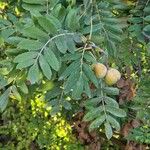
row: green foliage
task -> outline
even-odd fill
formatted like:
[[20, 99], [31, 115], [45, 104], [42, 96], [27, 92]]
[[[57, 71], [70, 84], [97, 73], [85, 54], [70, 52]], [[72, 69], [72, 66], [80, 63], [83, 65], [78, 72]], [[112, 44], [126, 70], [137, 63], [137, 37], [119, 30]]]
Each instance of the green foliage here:
[[[124, 120], [123, 117], [127, 117], [128, 110], [120, 106], [117, 100], [120, 90], [114, 86], [110, 87], [106, 85], [104, 79], [97, 79], [91, 66], [95, 63], [103, 63], [107, 66], [114, 66], [124, 72], [124, 67], [129, 67], [133, 70], [132, 78], [137, 74], [139, 78], [144, 84], [140, 87], [134, 102], [131, 102], [131, 108], [136, 107], [134, 109], [138, 116], [143, 122], [147, 120], [146, 124], [149, 124], [149, 103], [148, 92], [146, 82], [150, 79], [146, 78], [144, 83], [143, 81], [144, 77], [149, 71], [149, 58], [150, 41], [149, 43], [150, 31], [149, 19], [150, 13], [150, 3], [145, 1], [130, 5], [120, 0], [115, 1], [93, 0], [31, 0], [24, 0], [20, 1], [16, 0], [11, 0], [0, 9], [0, 44], [1, 48], [0, 55], [0, 88], [1, 92], [0, 101], [0, 108], [4, 115], [7, 107], [11, 100], [22, 102], [28, 99], [35, 99], [35, 95], [42, 94], [47, 105], [50, 109], [49, 113], [52, 118], [59, 114], [71, 117], [77, 112], [85, 109], [84, 121], [89, 121], [89, 130], [100, 130], [105, 133], [109, 140], [113, 135], [113, 128], [119, 131]], [[47, 120], [41, 120], [28, 115], [24, 122], [29, 119], [32, 127], [26, 126], [34, 130], [28, 133], [27, 140], [23, 141], [25, 143], [17, 146], [21, 149], [25, 145], [29, 146], [29, 142], [34, 141], [36, 136], [36, 142], [43, 148], [49, 148], [49, 142], [47, 146], [47, 141], [52, 141], [47, 134], [52, 127], [46, 124]], [[40, 121], [45, 126], [44, 132], [40, 133], [42, 127], [32, 121]], [[23, 137], [17, 137], [18, 144], [22, 141]], [[17, 132], [13, 131], [10, 133], [16, 137]], [[37, 132], [32, 128], [36, 126]], [[36, 135], [31, 135], [34, 131]], [[140, 109], [137, 109], [137, 104]]]
[[141, 120], [144, 121], [144, 122], [146, 125], [150, 123], [150, 118], [149, 114], [150, 110], [149, 105], [150, 99], [150, 95], [149, 91], [150, 85], [149, 86], [150, 79], [149, 75], [145, 75], [147, 76], [143, 76], [143, 78], [141, 78], [141, 80], [139, 84], [139, 88], [140, 87], [137, 95], [134, 99], [134, 104], [132, 104], [131, 108], [136, 111], [137, 111], [136, 117]]
[[[111, 98], [110, 96], [111, 96], [119, 94], [117, 88], [104, 87], [101, 82], [100, 85], [100, 86], [95, 96], [95, 98], [90, 99], [85, 102], [85, 107], [86, 107], [88, 111], [86, 115], [84, 117], [84, 121], [92, 121], [91, 126], [90, 124], [89, 129], [90, 131], [99, 127], [104, 123], [105, 129], [105, 133], [107, 138], [109, 139], [111, 138], [113, 133], [112, 132], [112, 127], [116, 129], [116, 130], [120, 130], [120, 127], [119, 120], [116, 118], [120, 117], [124, 117], [126, 116], [126, 112], [124, 110], [120, 109], [118, 104], [115, 99]], [[109, 96], [106, 96], [107, 93]], [[102, 81], [103, 80], [99, 81], [102, 82]], [[111, 90], [108, 90], [109, 89]]]
[[[71, 133], [71, 128], [70, 126], [64, 119], [60, 114], [54, 117], [50, 117], [49, 113], [50, 109], [50, 108], [46, 106], [45, 101], [44, 103], [43, 98], [38, 96], [40, 98], [37, 98], [33, 100], [27, 100], [26, 98], [26, 101], [22, 100], [17, 101], [12, 100], [9, 106], [5, 111], [1, 118], [5, 120], [5, 124], [1, 125], [0, 130], [1, 138], [6, 137], [4, 141], [0, 144], [0, 148], [2, 149], [6, 148], [7, 149], [32, 149], [33, 147], [37, 149], [44, 149], [44, 148], [52, 150], [61, 149], [61, 148], [66, 149], [73, 149], [73, 148], [82, 150], [82, 146], [76, 141], [74, 137]], [[11, 120], [11, 122], [8, 121]]]
[[132, 130], [128, 136], [127, 139], [130, 140], [135, 141], [139, 143], [150, 144], [150, 130], [149, 126], [143, 126], [133, 129]]

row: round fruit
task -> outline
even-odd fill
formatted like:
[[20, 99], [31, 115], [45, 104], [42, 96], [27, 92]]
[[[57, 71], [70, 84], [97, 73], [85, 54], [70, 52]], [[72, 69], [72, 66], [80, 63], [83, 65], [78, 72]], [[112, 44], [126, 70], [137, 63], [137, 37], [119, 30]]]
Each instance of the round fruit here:
[[97, 78], [104, 78], [107, 72], [107, 70], [106, 66], [101, 63], [96, 63], [98, 64], [94, 64], [93, 66], [95, 74]]
[[110, 68], [107, 72], [105, 79], [105, 81], [108, 85], [112, 85], [116, 83], [121, 77], [121, 76], [120, 72], [116, 69], [112, 68]]

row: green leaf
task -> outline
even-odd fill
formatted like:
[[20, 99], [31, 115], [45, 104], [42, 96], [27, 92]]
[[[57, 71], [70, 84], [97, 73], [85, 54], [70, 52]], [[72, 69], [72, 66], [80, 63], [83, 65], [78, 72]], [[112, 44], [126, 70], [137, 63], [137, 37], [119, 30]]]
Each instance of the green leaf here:
[[10, 88], [8, 88], [0, 97], [0, 109], [2, 113], [6, 108], [8, 103], [8, 99], [10, 92]]
[[8, 83], [4, 77], [0, 75], [0, 90], [3, 88], [7, 85], [8, 85]]
[[17, 84], [17, 86], [24, 94], [28, 94], [29, 90], [28, 92], [28, 88], [27, 85], [23, 82], [21, 82]]
[[20, 49], [14, 49], [10, 48], [12, 49], [8, 48], [8, 50], [7, 48], [5, 52], [7, 56], [16, 56], [21, 53], [24, 53], [24, 50]]
[[61, 94], [62, 90], [62, 88], [61, 90], [59, 86], [55, 86], [54, 88], [46, 93], [46, 100], [49, 100], [56, 97]]
[[91, 5], [90, 1], [91, 2], [90, 0], [83, 0], [84, 7], [85, 9], [89, 8], [90, 4]]
[[22, 69], [30, 66], [34, 64], [35, 62], [35, 60], [33, 59], [29, 60], [28, 60], [21, 62], [20, 61], [18, 65], [17, 63], [16, 69]]
[[14, 45], [16, 45], [20, 42], [26, 38], [24, 38], [16, 36], [12, 36], [10, 37], [5, 41], [8, 43]]
[[50, 19], [46, 19], [48, 18], [41, 16], [43, 17], [39, 17], [37, 18], [38, 20], [38, 24], [39, 22], [40, 26], [42, 26], [45, 31], [52, 34], [56, 34], [57, 33], [57, 29], [53, 23]]
[[35, 17], [36, 16], [38, 15], [39, 17], [40, 13], [38, 12], [42, 12], [45, 11], [45, 6], [39, 5], [32, 5], [25, 3], [23, 3], [22, 6], [24, 9], [31, 12], [32, 15], [33, 13]]
[[8, 29], [10, 28], [6, 29], [1, 31], [1, 35], [6, 41], [8, 37], [12, 35], [15, 31], [14, 29]]
[[52, 99], [54, 100], [50, 100], [48, 103], [48, 105], [51, 105], [53, 107], [59, 106], [60, 108], [60, 101], [59, 103], [58, 99]]
[[38, 39], [42, 41], [47, 41], [49, 38], [49, 36], [43, 31], [36, 27], [32, 26], [32, 27], [25, 28], [22, 33], [23, 33], [23, 35], [34, 39]]
[[72, 97], [75, 99], [80, 99], [81, 97], [82, 92], [83, 94], [83, 89], [84, 83], [82, 74], [80, 72], [80, 76], [79, 79], [76, 84], [77, 85], [73, 88]]
[[150, 6], [148, 6], [144, 8], [143, 11], [147, 13], [150, 13]]
[[105, 115], [101, 115], [101, 116], [97, 118], [90, 124], [89, 129], [91, 131], [94, 129], [99, 128], [105, 120]]
[[18, 48], [22, 49], [33, 50], [38, 50], [42, 48], [43, 44], [41, 42], [34, 40], [24, 39], [18, 44]]
[[0, 18], [0, 25], [3, 25], [1, 24], [8, 26], [12, 25], [12, 24], [9, 20], [2, 18]]
[[111, 106], [119, 108], [119, 103], [118, 105], [117, 101], [110, 97], [105, 96], [104, 99], [106, 104]]
[[100, 106], [99, 107], [91, 109], [84, 117], [83, 120], [86, 121], [90, 121], [96, 118], [97, 118], [97, 115], [98, 117], [101, 113], [102, 111], [103, 113], [103, 108], [104, 107]]
[[150, 31], [150, 25], [146, 25], [143, 30], [146, 31]]
[[98, 97], [94, 98], [86, 100], [85, 105], [86, 106], [92, 106], [90, 105], [95, 106], [98, 104], [102, 101], [103, 97]]
[[150, 15], [149, 15], [144, 18], [144, 19], [146, 22], [150, 22]]
[[14, 62], [16, 63], [25, 62], [32, 59], [36, 58], [38, 54], [37, 52], [27, 52], [20, 54], [14, 58]]
[[114, 33], [115, 34], [119, 34], [119, 35], [123, 33], [122, 28], [121, 30], [120, 26], [116, 25], [117, 26], [111, 25], [105, 25], [106, 29], [109, 30], [109, 31]]
[[60, 109], [61, 110], [59, 105], [57, 106], [52, 107], [52, 109], [50, 113], [51, 116], [55, 116], [59, 111], [60, 113]]
[[58, 71], [60, 69], [60, 65], [58, 60], [53, 52], [50, 48], [47, 48], [44, 52], [44, 57], [51, 67], [56, 71]]
[[115, 128], [118, 132], [120, 129], [120, 125], [117, 120], [112, 117], [113, 116], [108, 115], [107, 118], [110, 123], [114, 129]]
[[96, 59], [91, 52], [86, 53], [84, 55], [84, 59], [89, 62], [94, 63], [98, 62], [96, 60]]
[[98, 45], [106, 40], [104, 36], [99, 36], [99, 34], [95, 34], [94, 36], [93, 34], [91, 40], [97, 45]]
[[62, 104], [63, 107], [67, 110], [71, 110], [72, 108], [71, 104], [66, 100], [63, 100], [61, 104]]
[[52, 75], [52, 72], [50, 67], [48, 63], [45, 59], [43, 55], [42, 54], [39, 58], [39, 63], [44, 75], [46, 76], [44, 77], [48, 77], [46, 78], [50, 80]]
[[68, 13], [67, 17], [66, 18], [66, 25], [68, 28], [69, 29], [73, 31], [77, 31], [75, 30], [79, 29], [80, 25], [79, 24], [79, 18], [77, 14], [77, 9], [71, 9]]
[[[103, 27], [103, 24], [98, 23], [98, 24], [93, 25], [92, 28], [93, 28], [92, 33], [96, 32], [100, 32]], [[91, 27], [92, 26], [87, 26], [86, 28], [85, 26], [81, 32], [84, 34], [86, 34], [90, 33]]]
[[79, 78], [80, 74], [79, 70], [78, 69], [73, 72], [71, 74], [68, 78], [64, 85], [64, 86], [65, 91], [64, 89], [65, 93], [67, 93], [73, 90], [73, 89], [77, 82]]
[[58, 49], [61, 53], [65, 54], [68, 48], [67, 46], [66, 39], [67, 41], [66, 36], [61, 36], [55, 39], [55, 43]]
[[96, 87], [98, 87], [98, 82], [96, 77], [93, 72], [89, 66], [89, 64], [88, 66], [85, 62], [83, 65], [83, 70], [86, 76], [93, 82]]
[[82, 43], [82, 39], [80, 34], [74, 34], [73, 38], [76, 43]]
[[[57, 30], [61, 29], [62, 25], [60, 21], [57, 19], [59, 18], [57, 18], [50, 14], [51, 15], [46, 15], [46, 18], [52, 22], [53, 25], [54, 23], [54, 25]], [[58, 1], [59, 1], [60, 0], [58, 0]]]
[[49, 8], [50, 6], [51, 11], [52, 10], [57, 6], [57, 3], [59, 6], [59, 2], [62, 2], [59, 0], [53, 0], [49, 1], [50, 3]]
[[120, 3], [120, 4], [115, 5], [114, 4], [113, 9], [120, 10], [127, 10], [128, 8], [128, 6], [126, 5], [124, 5]]
[[109, 25], [110, 24], [114, 26], [115, 25], [120, 23], [120, 20], [117, 18], [112, 18], [106, 17], [101, 19], [105, 24]]
[[[64, 22], [64, 21], [66, 17], [67, 12], [65, 7], [60, 3], [56, 5], [55, 4], [55, 9], [53, 9], [52, 13], [54, 17], [55, 15], [56, 19], [57, 17], [60, 22]], [[59, 1], [60, 0], [58, 0], [58, 1]]]
[[73, 60], [80, 59], [82, 54], [80, 53], [69, 54], [71, 53], [67, 54], [62, 57], [62, 61], [69, 61]]
[[[105, 6], [100, 6], [100, 7], [103, 11], [101, 11], [101, 14], [104, 18], [109, 18], [112, 17], [112, 13], [110, 11], [105, 9], [107, 6], [106, 7]], [[105, 7], [103, 10], [103, 7]], [[108, 5], [106, 4], [106, 5]]]
[[146, 45], [148, 56], [150, 56], [150, 42]]
[[110, 87], [106, 87], [103, 89], [106, 94], [111, 95], [119, 95], [119, 89], [118, 88]]
[[141, 23], [143, 20], [142, 18], [138, 17], [132, 17], [128, 19], [129, 22], [135, 24]]
[[59, 78], [59, 80], [63, 80], [67, 78], [68, 76], [72, 74], [72, 70], [73, 71], [80, 67], [80, 61], [73, 61], [75, 62], [71, 63], [61, 75]]
[[116, 46], [114, 42], [110, 40], [108, 40], [106, 44], [107, 46], [108, 53], [113, 57], [115, 57], [117, 52]]
[[68, 51], [72, 53], [73, 55], [76, 50], [75, 42], [74, 41], [72, 37], [72, 35], [68, 35], [66, 38], [66, 42]]
[[19, 93], [17, 88], [14, 84], [11, 89], [13, 95], [17, 100], [21, 100], [22, 99], [20, 93]]
[[35, 65], [31, 66], [28, 72], [28, 74], [27, 79], [31, 82], [29, 83], [34, 84], [39, 81], [39, 78], [40, 74], [38, 64], [33, 64]]
[[150, 25], [146, 25], [143, 30], [146, 36], [150, 36]]
[[48, 103], [48, 105], [51, 105], [53, 107], [60, 105], [58, 100], [57, 99], [53, 99], [54, 100], [50, 100]]
[[86, 95], [90, 98], [91, 98], [91, 91], [89, 83], [89, 81], [84, 73], [83, 72], [84, 84], [84, 91]]
[[126, 117], [126, 112], [123, 110], [119, 108], [114, 107], [107, 105], [105, 107], [107, 112], [108, 112], [114, 115], [114, 116], [121, 117]]
[[107, 122], [103, 125], [105, 125], [105, 132], [107, 139], [110, 139], [113, 135], [112, 128], [110, 124], [110, 123]]
[[23, 2], [30, 4], [44, 4], [48, 1], [44, 0], [31, 0], [33, 1], [29, 0], [23, 0]]
[[122, 40], [122, 39], [121, 35], [119, 35], [113, 34], [108, 32], [109, 36], [109, 39], [112, 39], [110, 40], [116, 43], [120, 43]]
[[84, 81], [84, 91], [86, 95], [90, 98], [91, 98], [91, 92], [89, 84], [85, 79]]

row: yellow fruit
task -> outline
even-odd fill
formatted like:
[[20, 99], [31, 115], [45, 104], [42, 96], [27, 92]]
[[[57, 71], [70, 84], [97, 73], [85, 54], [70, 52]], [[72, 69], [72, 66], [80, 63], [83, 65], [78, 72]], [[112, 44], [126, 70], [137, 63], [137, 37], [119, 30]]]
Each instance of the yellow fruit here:
[[121, 76], [120, 72], [116, 69], [112, 68], [110, 68], [107, 72], [105, 79], [105, 81], [108, 85], [112, 85], [116, 83], [121, 77]]
[[95, 74], [97, 78], [104, 78], [107, 72], [107, 70], [106, 66], [101, 63], [96, 63], [98, 64], [94, 64], [93, 66]]

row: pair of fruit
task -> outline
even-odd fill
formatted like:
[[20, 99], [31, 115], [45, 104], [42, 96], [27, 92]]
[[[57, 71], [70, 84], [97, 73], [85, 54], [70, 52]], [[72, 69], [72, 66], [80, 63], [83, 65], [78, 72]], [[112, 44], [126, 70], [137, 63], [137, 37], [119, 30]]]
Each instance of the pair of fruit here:
[[93, 69], [94, 67], [95, 76], [96, 74], [97, 78], [104, 78], [105, 76], [105, 80], [106, 84], [111, 85], [115, 84], [121, 77], [121, 76], [120, 72], [116, 69], [112, 68], [108, 69], [107, 68], [104, 64], [100, 63], [96, 63], [98, 64], [94, 64]]

